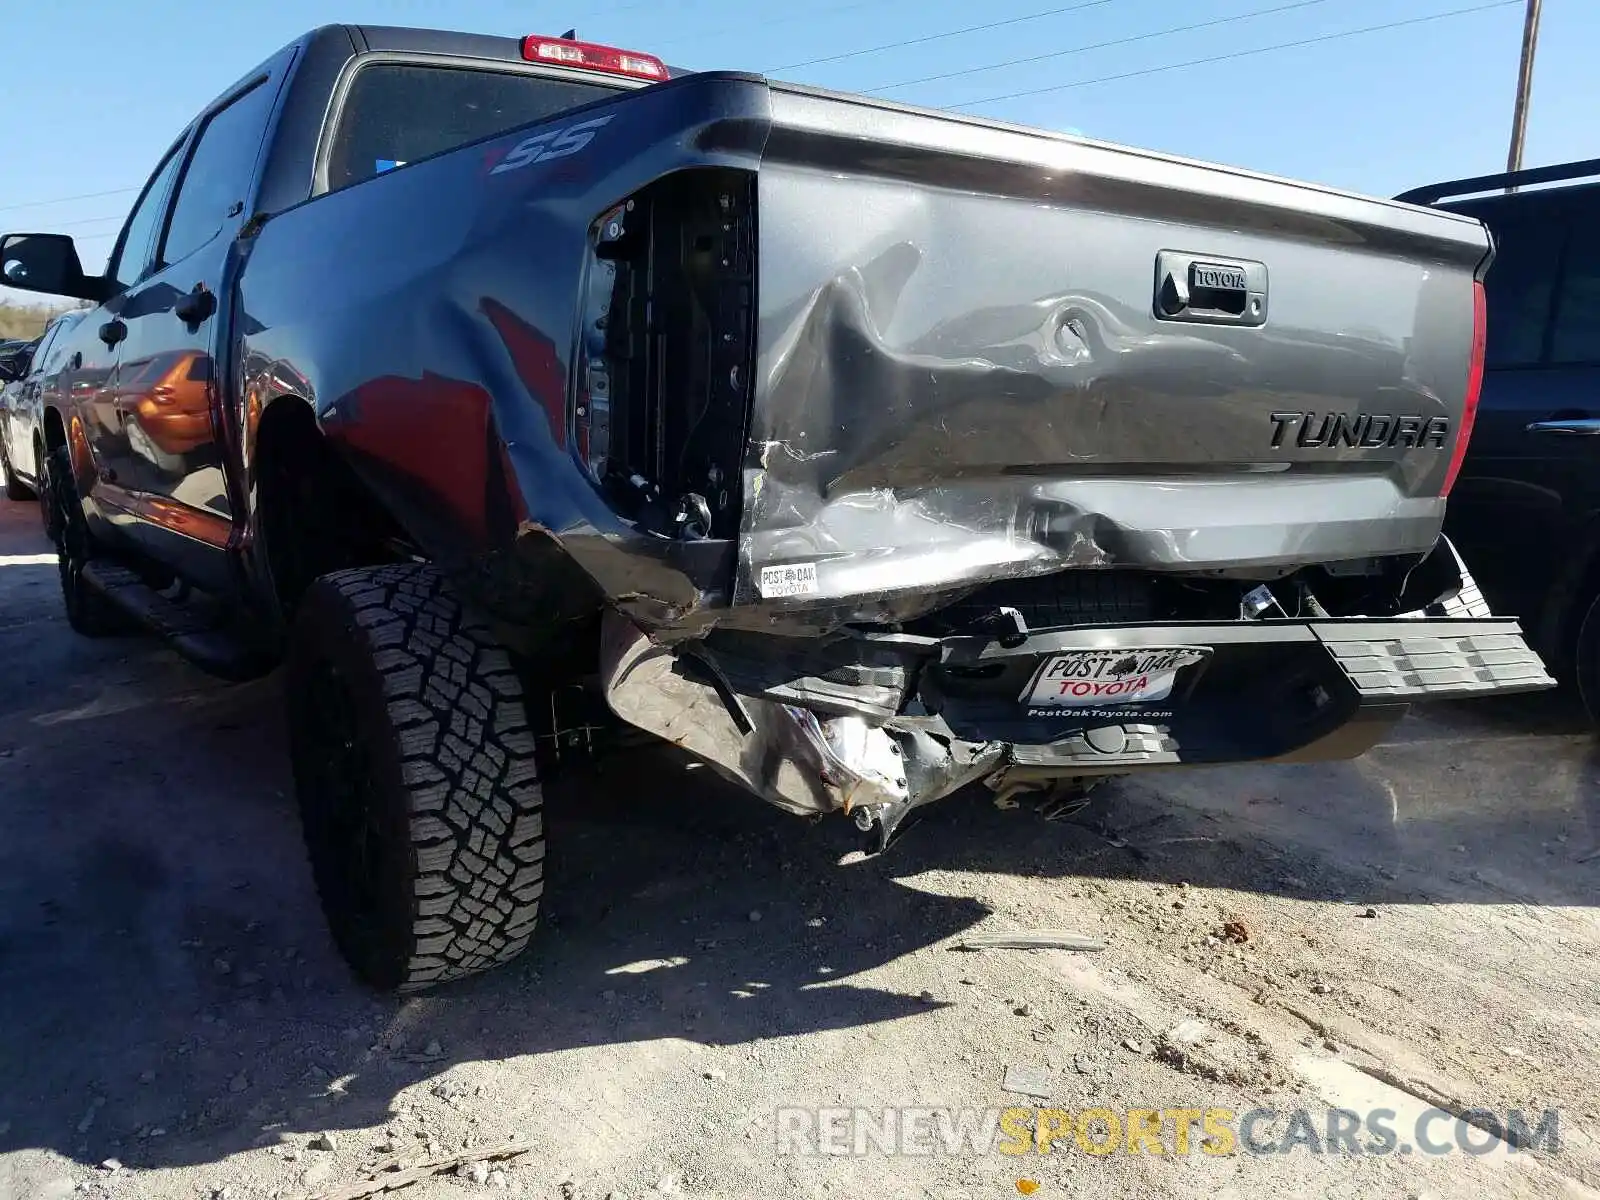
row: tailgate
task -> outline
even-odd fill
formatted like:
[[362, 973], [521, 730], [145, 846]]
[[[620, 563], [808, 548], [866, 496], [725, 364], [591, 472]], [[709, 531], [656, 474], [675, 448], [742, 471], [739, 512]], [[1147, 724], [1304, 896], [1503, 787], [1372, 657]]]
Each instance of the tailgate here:
[[1475, 277], [1487, 264], [1490, 243], [1480, 224], [1453, 215], [1082, 140], [775, 84], [759, 175], [757, 360], [735, 599], [879, 597], [1078, 566], [1237, 571], [1426, 551], [1437, 538], [1445, 506], [1440, 494], [1459, 432], [1471, 361]]

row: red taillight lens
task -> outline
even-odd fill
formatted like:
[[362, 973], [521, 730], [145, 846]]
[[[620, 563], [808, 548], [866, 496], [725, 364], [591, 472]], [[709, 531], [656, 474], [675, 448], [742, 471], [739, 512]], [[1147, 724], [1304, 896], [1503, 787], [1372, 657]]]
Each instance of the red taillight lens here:
[[1473, 287], [1473, 326], [1470, 363], [1462, 415], [1450, 462], [1440, 493], [1440, 497], [1447, 497], [1454, 485], [1462, 467], [1472, 433], [1479, 404], [1484, 372], [1486, 348], [1486, 298], [1483, 282], [1475, 281]]
[[534, 35], [523, 39], [522, 54], [527, 61], [583, 69], [636, 78], [664, 81], [669, 77], [668, 69], [660, 59], [646, 54], [588, 43]]

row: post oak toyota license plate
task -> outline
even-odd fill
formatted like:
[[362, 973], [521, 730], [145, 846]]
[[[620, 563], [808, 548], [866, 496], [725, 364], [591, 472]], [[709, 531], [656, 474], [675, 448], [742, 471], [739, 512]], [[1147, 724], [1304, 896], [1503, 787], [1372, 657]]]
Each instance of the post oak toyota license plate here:
[[1021, 700], [1030, 707], [1093, 707], [1151, 702], [1169, 697], [1180, 671], [1204, 661], [1212, 653], [1209, 647], [1181, 646], [1110, 650], [1083, 650], [1051, 655]]

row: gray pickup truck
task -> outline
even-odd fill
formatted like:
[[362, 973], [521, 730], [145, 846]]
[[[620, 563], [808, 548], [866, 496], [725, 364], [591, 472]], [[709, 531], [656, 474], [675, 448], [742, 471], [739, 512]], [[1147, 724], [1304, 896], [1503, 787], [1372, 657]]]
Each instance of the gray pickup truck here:
[[330, 25], [285, 46], [199, 114], [157, 164], [102, 275], [86, 274], [68, 237], [26, 232], [0, 241], [4, 282], [98, 305], [53, 348], [35, 449], [69, 618], [85, 634], [146, 624], [210, 670], [241, 678], [285, 662], [292, 760], [311, 859], [335, 938], [361, 975], [384, 987], [420, 988], [501, 962], [528, 944], [544, 882], [539, 770], [593, 739], [597, 711], [693, 753], [757, 796], [798, 814], [844, 813], [883, 846], [911, 810], [974, 783], [1014, 792], [1185, 764], [1329, 759], [1361, 754], [1416, 700], [1539, 689], [1552, 683], [1512, 618], [1490, 616], [1440, 527], [1472, 425], [1483, 362], [1485, 228], [1461, 216], [1075, 138], [728, 73], [678, 74], [650, 56], [580, 42]]

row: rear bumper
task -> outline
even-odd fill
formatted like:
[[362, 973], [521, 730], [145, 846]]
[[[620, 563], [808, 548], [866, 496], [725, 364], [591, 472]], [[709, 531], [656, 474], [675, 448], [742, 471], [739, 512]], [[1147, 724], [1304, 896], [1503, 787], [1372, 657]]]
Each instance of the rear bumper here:
[[[690, 649], [658, 646], [621, 617], [610, 616], [605, 630], [602, 672], [608, 703], [619, 717], [697, 755], [749, 790], [779, 806], [801, 814], [842, 810], [890, 830], [905, 812], [982, 778], [996, 786], [1187, 765], [1344, 759], [1367, 751], [1415, 701], [1544, 690], [1555, 684], [1513, 619], [1277, 620], [1039, 629], [1009, 645], [988, 637], [859, 636], [824, 642], [772, 637], [709, 638]], [[1173, 647], [1205, 647], [1208, 659], [1181, 672], [1170, 695], [1148, 703], [1072, 709], [1033, 708], [1023, 701], [1044, 665], [1063, 652]]]

